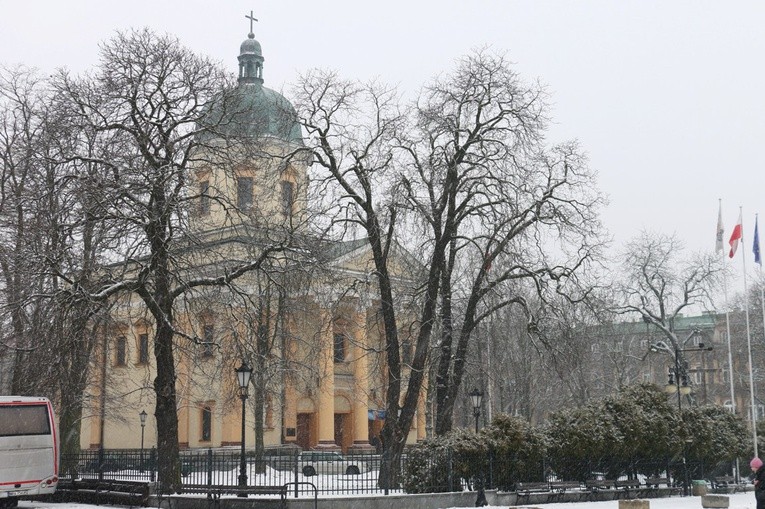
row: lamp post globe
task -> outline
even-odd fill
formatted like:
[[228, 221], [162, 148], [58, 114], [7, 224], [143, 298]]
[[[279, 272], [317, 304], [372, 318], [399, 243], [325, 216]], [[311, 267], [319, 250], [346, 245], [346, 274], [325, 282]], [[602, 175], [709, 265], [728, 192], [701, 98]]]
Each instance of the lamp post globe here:
[[473, 408], [473, 412], [475, 420], [475, 431], [478, 432], [479, 428], [479, 423], [480, 411], [482, 404], [483, 396], [483, 392], [478, 390], [477, 388], [474, 388], [469, 394]]

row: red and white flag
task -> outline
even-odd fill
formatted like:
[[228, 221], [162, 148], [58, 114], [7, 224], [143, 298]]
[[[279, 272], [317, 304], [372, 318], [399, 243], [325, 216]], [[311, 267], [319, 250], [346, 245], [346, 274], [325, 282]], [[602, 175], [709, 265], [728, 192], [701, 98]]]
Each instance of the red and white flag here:
[[733, 258], [737, 250], [739, 243], [742, 238], [742, 217], [740, 212], [739, 218], [734, 228], [729, 241], [730, 247], [729, 257]]

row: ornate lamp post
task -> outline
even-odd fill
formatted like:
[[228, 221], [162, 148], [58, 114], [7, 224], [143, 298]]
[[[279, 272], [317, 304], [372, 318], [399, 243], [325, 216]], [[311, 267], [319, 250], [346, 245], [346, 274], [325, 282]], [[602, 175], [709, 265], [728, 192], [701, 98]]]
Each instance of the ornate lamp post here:
[[[675, 345], [671, 347], [661, 340], [650, 345], [650, 351], [655, 352], [664, 351], [673, 356], [674, 366], [669, 368], [668, 382], [664, 390], [669, 394], [673, 394], [677, 393], [678, 409], [679, 415], [682, 421], [682, 398], [688, 395], [692, 392], [689, 383], [687, 371], [687, 364], [681, 361], [681, 354], [685, 352], [701, 352], [714, 350], [712, 346], [706, 347], [704, 343], [700, 342], [697, 347], [689, 348], [681, 348]], [[687, 449], [689, 440], [684, 439], [683, 444], [682, 459], [684, 471], [683, 495], [688, 497], [690, 482], [690, 474], [687, 462]], [[690, 340], [693, 336], [701, 334], [700, 330], [695, 330], [687, 337], [686, 342]]]
[[483, 392], [478, 390], [479, 389], [475, 388], [469, 393], [473, 408], [473, 413], [475, 420], [475, 432], [477, 433], [479, 430], [479, 419], [483, 396]]
[[144, 470], [144, 435], [147, 413], [143, 409], [139, 414], [140, 421], [141, 427], [141, 436], [140, 459], [140, 471], [143, 472]]
[[[473, 413], [475, 420], [475, 432], [478, 433], [479, 429], [479, 420], [483, 397], [483, 392], [479, 390], [475, 387], [469, 394], [473, 408]], [[476, 506], [484, 506], [488, 505], [485, 495], [483, 483], [483, 472], [481, 467], [480, 477], [478, 480], [478, 484]]]
[[[248, 397], [248, 387], [252, 373], [252, 369], [243, 360], [241, 366], [235, 370], [240, 390], [240, 397], [242, 401], [241, 441], [240, 462], [240, 473], [238, 479], [238, 486], [241, 488], [247, 488], [247, 482], [246, 464], [245, 453], [245, 414], [246, 410], [245, 403]], [[240, 492], [239, 496], [246, 497], [246, 494]]]

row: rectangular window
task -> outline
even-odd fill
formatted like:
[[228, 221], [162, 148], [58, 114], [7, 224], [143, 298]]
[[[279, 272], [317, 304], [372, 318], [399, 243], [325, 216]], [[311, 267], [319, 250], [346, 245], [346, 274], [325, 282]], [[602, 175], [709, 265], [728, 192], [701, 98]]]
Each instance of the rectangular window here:
[[249, 210], [253, 204], [253, 179], [250, 177], [239, 177], [237, 180], [237, 207], [241, 210]]
[[214, 325], [205, 324], [203, 328], [203, 345], [202, 356], [209, 357], [213, 356], [214, 338]]
[[204, 406], [201, 411], [201, 441], [206, 442], [211, 441], [212, 433], [212, 409], [208, 406]]
[[200, 214], [205, 215], [209, 214], [210, 210], [209, 182], [208, 180], [200, 182], [199, 189], [200, 194], [199, 209]]
[[334, 362], [344, 362], [346, 357], [345, 346], [346, 339], [345, 334], [341, 333], [334, 333]]
[[5, 405], [0, 407], [0, 436], [7, 437], [14, 436], [37, 435], [47, 435], [51, 434], [50, 422], [46, 405], [30, 405]]
[[126, 363], [126, 346], [127, 342], [125, 336], [121, 336], [116, 339], [115, 366], [124, 366]]
[[147, 364], [149, 357], [149, 338], [148, 334], [144, 333], [139, 335], [139, 349], [138, 364]]
[[286, 218], [291, 218], [293, 213], [294, 193], [294, 184], [289, 181], [281, 181], [282, 201], [282, 205], [283, 213]]

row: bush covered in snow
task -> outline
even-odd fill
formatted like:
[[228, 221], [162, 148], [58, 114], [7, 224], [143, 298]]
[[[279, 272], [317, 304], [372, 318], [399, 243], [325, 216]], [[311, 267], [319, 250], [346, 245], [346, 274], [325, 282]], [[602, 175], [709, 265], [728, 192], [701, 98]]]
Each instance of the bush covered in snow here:
[[642, 476], [682, 475], [679, 470], [684, 455], [693, 478], [715, 475], [717, 470], [725, 471], [736, 457], [747, 457], [748, 431], [742, 419], [723, 408], [714, 406], [687, 406], [680, 412], [674, 400], [655, 385], [643, 384], [625, 388], [617, 394], [575, 409], [564, 409], [551, 416], [546, 425], [535, 428], [524, 420], [501, 414], [478, 433], [463, 429], [424, 442], [410, 449], [404, 469], [404, 490], [410, 493], [454, 491], [470, 485], [482, 476], [495, 488], [510, 489], [518, 482], [532, 482], [552, 478], [583, 481], [598, 475], [612, 480], [627, 475], [631, 477]]

